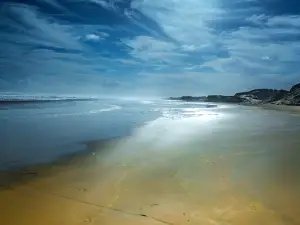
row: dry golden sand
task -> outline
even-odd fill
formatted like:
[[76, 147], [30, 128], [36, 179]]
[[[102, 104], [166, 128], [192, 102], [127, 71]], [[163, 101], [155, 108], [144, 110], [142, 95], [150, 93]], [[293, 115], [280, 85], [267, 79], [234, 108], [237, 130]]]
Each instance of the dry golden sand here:
[[[234, 178], [234, 173], [241, 169], [247, 160], [249, 166], [258, 157], [266, 153], [259, 151], [254, 151], [250, 153], [238, 151], [230, 151], [224, 155], [217, 152], [196, 153], [188, 156], [177, 150], [171, 155], [158, 151], [151, 152], [152, 157], [147, 159], [143, 158], [143, 154], [123, 154], [118, 150], [118, 146], [111, 146], [109, 151], [101, 151], [83, 156], [64, 165], [54, 165], [35, 171], [36, 175], [32, 172], [23, 175], [32, 177], [18, 184], [4, 186], [0, 193], [0, 225], [74, 225], [81, 224], [106, 225], [175, 224], [203, 224], [238, 225], [269, 224], [276, 225], [300, 223], [299, 204], [300, 197], [298, 188], [291, 178], [284, 181], [273, 174], [269, 174], [269, 179], [259, 181], [264, 182], [258, 195], [251, 192], [253, 181], [258, 180], [260, 175], [250, 173], [251, 167], [244, 169], [242, 179]], [[129, 147], [128, 142], [119, 144]]]

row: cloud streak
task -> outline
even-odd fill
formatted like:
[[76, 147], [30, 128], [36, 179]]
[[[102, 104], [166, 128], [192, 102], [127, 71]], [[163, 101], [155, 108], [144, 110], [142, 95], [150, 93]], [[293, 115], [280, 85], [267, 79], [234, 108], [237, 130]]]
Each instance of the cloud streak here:
[[[75, 50], [79, 50], [83, 47], [78, 42], [75, 37], [72, 33], [72, 26], [65, 24], [59, 24], [49, 19], [38, 13], [37, 8], [26, 5], [20, 4], [6, 4], [2, 10], [7, 14], [1, 25], [5, 27], [8, 25], [16, 31], [10, 36], [16, 42], [22, 44], [27, 44], [46, 45], [52, 47], [56, 47], [67, 48]], [[5, 38], [6, 32], [2, 32], [1, 36]]]

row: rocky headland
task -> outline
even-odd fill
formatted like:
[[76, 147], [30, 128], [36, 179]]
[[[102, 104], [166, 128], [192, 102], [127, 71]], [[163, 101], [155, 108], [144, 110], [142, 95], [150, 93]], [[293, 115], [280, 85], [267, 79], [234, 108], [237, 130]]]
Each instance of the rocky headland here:
[[201, 101], [202, 102], [230, 103], [251, 104], [266, 104], [268, 103], [278, 105], [289, 105], [300, 106], [300, 83], [295, 85], [289, 90], [264, 89], [255, 89], [250, 91], [237, 93], [232, 96], [217, 95], [199, 96], [188, 96], [174, 97], [170, 97], [169, 100], [177, 100], [193, 102]]

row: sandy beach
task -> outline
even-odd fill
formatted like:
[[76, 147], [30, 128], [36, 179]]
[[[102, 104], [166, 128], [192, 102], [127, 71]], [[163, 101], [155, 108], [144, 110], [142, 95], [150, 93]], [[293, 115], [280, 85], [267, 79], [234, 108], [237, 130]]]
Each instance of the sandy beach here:
[[[247, 128], [248, 120], [244, 124], [240, 121], [229, 129], [227, 125], [232, 123], [231, 119], [222, 121], [208, 117], [191, 117], [178, 120], [159, 119], [136, 130], [131, 136], [105, 144], [94, 142], [86, 152], [57, 163], [29, 168], [28, 170], [1, 174], [2, 181], [0, 195], [0, 224], [11, 225], [63, 225], [91, 224], [96, 225], [137, 224], [193, 224], [250, 225], [254, 224], [293, 225], [300, 223], [300, 194], [299, 157], [300, 133], [293, 130], [273, 129], [263, 135], [257, 131], [258, 127]], [[249, 114], [256, 109], [251, 108]], [[206, 127], [209, 120], [210, 127]]]
[[300, 0], [50, 0], [0, 0], [0, 225], [300, 225]]
[[264, 104], [259, 106], [261, 107], [261, 108], [270, 110], [283, 111], [287, 112], [300, 114], [300, 106], [294, 106], [282, 105], [268, 104]]

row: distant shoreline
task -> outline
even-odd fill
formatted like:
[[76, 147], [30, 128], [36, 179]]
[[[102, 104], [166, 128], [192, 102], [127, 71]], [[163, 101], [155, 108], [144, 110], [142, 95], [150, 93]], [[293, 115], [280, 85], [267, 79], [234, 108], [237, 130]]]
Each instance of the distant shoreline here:
[[232, 103], [248, 105], [257, 105], [270, 104], [290, 106], [300, 106], [300, 82], [292, 87], [289, 91], [285, 90], [267, 89], [255, 89], [250, 91], [244, 92], [240, 92], [233, 95], [225, 96], [227, 95], [218, 95], [196, 96], [189, 96], [173, 97], [169, 97], [168, 100], [174, 100], [190, 102], [208, 102], [215, 103]]
[[99, 99], [89, 98], [85, 98], [79, 99], [73, 98], [75, 99], [23, 99], [1, 99], [0, 101], [0, 105], [5, 105], [20, 104], [24, 104], [41, 103], [58, 102], [67, 102], [84, 101], [95, 101]]

